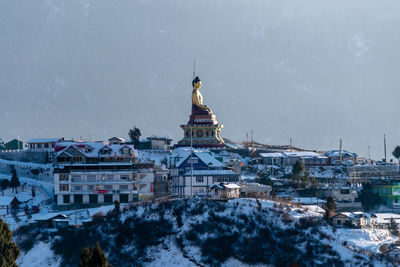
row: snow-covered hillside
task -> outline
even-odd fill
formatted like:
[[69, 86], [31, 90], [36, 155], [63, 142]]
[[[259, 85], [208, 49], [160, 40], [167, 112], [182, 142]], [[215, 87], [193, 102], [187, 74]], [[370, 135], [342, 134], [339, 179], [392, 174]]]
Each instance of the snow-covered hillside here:
[[[219, 265], [223, 266], [272, 265], [280, 266], [295, 263], [306, 266], [321, 264], [329, 266], [340, 266], [351, 265], [364, 266], [370, 263], [378, 266], [388, 264], [376, 253], [376, 247], [383, 242], [392, 241], [386, 230], [364, 231], [359, 238], [360, 230], [347, 229], [335, 230], [324, 222], [320, 215], [302, 208], [278, 204], [271, 201], [259, 201], [248, 199], [239, 199], [226, 202], [195, 199], [191, 200], [178, 200], [143, 206], [132, 206], [119, 216], [96, 216], [92, 224], [77, 228], [62, 230], [39, 230], [25, 226], [15, 232], [15, 239], [23, 251], [18, 261], [21, 266], [26, 266], [30, 262], [34, 262], [35, 266], [45, 265], [49, 262], [54, 266], [76, 266], [82, 247], [93, 246], [98, 240], [113, 266], [130, 266], [134, 265], [157, 266], [178, 266]], [[34, 256], [39, 246], [43, 252], [41, 257]]]

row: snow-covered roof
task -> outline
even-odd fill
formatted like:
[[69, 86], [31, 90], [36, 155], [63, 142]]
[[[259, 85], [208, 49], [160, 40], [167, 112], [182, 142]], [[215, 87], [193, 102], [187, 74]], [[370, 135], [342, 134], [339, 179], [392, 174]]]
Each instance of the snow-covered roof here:
[[264, 158], [288, 158], [286, 157], [294, 158], [292, 157], [299, 158], [297, 157], [304, 158], [328, 158], [325, 156], [315, 152], [301, 151], [297, 151], [295, 152], [280, 152], [264, 153], [260, 153], [260, 156]]
[[[222, 167], [224, 166], [222, 162], [221, 162], [215, 158], [215, 153], [212, 152], [206, 149], [193, 149], [193, 155], [194, 155], [199, 158], [202, 162], [208, 166], [213, 167]], [[174, 158], [179, 157], [180, 160], [177, 162], [176, 166], [179, 167], [189, 156], [190, 158], [190, 148], [178, 148], [174, 150], [172, 157]]]
[[237, 189], [241, 187], [237, 184], [231, 183], [215, 183], [210, 186], [210, 188], [214, 188], [216, 187], [220, 189], [228, 188], [231, 189]]
[[271, 158], [286, 157], [282, 152], [275, 152], [273, 153], [260, 153], [260, 156], [264, 158]]
[[319, 154], [315, 152], [306, 152], [303, 151], [299, 152], [282, 152], [289, 157], [293, 157], [310, 158], [316, 157], [319, 158], [327, 158], [326, 156]]
[[121, 142], [125, 142], [125, 139], [118, 137], [113, 137], [109, 139], [108, 140], [108, 141], [117, 140]]
[[63, 219], [68, 219], [68, 216], [65, 215], [61, 213], [49, 213], [45, 214], [41, 216], [36, 217], [35, 220], [38, 221], [44, 221], [49, 220], [51, 219], [59, 216], [65, 218]]
[[[340, 150], [332, 150], [330, 151], [329, 151], [323, 154], [326, 156], [329, 157], [339, 157], [340, 155]], [[346, 150], [342, 150], [341, 153], [342, 153], [342, 157], [348, 156], [352, 157], [356, 157], [357, 155], [356, 153], [352, 153]]]
[[0, 206], [9, 206], [14, 198], [14, 196], [0, 196]]
[[341, 212], [337, 214], [341, 214], [349, 218], [359, 218], [366, 217], [366, 215], [362, 212]]
[[269, 191], [273, 188], [270, 186], [257, 183], [242, 183], [241, 185], [242, 189], [258, 191]]
[[326, 203], [326, 201], [324, 200], [313, 197], [294, 197], [292, 200], [292, 202], [301, 204], [308, 205], [320, 203]]
[[55, 143], [61, 140], [61, 138], [41, 138], [39, 139], [31, 139], [25, 143], [31, 144], [29, 143]]
[[392, 218], [398, 222], [400, 221], [400, 214], [388, 213], [375, 213], [371, 215], [373, 216], [371, 217], [375, 217], [376, 223], [381, 224], [379, 223], [383, 224], [390, 223], [390, 221]]
[[[210, 169], [208, 170], [193, 170], [193, 175], [237, 175], [239, 174], [231, 170], [223, 169]], [[185, 176], [191, 175], [191, 171], [189, 170], [184, 173]]]
[[322, 208], [317, 205], [307, 205], [307, 209], [310, 211], [311, 211], [319, 213], [324, 213], [324, 215], [326, 211]]
[[[88, 157], [99, 157], [122, 156], [131, 156], [131, 154], [122, 154], [120, 149], [127, 147], [133, 151], [136, 158], [138, 156], [136, 151], [133, 145], [129, 144], [123, 144], [105, 145], [101, 142], [81, 142], [73, 143], [67, 142], [69, 143], [61, 143], [57, 144], [56, 149], [56, 157], [65, 152], [72, 146], [85, 156]], [[100, 151], [105, 148], [109, 148], [111, 153], [105, 154], [101, 154]]]

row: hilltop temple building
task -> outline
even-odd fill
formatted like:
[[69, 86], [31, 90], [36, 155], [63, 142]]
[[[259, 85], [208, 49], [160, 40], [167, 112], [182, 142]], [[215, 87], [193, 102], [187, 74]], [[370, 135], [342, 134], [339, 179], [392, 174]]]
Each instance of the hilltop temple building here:
[[221, 138], [220, 133], [223, 125], [218, 123], [215, 116], [210, 108], [203, 104], [203, 98], [199, 90], [202, 84], [200, 79], [197, 76], [192, 82], [193, 89], [192, 94], [192, 113], [187, 124], [181, 125], [181, 127], [184, 131], [184, 138], [177, 143], [176, 147], [188, 147], [192, 145], [193, 147], [197, 148], [220, 149], [225, 147], [225, 144], [223, 138]]

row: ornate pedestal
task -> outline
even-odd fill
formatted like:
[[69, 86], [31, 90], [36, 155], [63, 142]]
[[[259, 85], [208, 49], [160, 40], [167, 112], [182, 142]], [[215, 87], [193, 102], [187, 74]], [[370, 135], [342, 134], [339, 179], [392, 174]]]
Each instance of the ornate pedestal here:
[[220, 136], [220, 132], [224, 125], [218, 123], [215, 116], [209, 108], [202, 103], [202, 96], [199, 91], [200, 86], [201, 88], [201, 81], [197, 76], [192, 83], [193, 87], [192, 98], [192, 113], [187, 124], [180, 126], [184, 131], [184, 138], [177, 143], [176, 147], [186, 147], [191, 145], [196, 148], [209, 148], [214, 149], [221, 148], [225, 147], [223, 139]]

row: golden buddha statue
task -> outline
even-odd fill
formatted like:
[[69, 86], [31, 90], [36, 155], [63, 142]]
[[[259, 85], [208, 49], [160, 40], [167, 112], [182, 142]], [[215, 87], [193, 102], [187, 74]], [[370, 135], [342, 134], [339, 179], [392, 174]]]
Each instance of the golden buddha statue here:
[[192, 94], [192, 110], [196, 110], [200, 109], [201, 114], [202, 112], [202, 111], [207, 113], [208, 114], [212, 114], [212, 112], [210, 108], [209, 108], [205, 105], [203, 105], [203, 99], [202, 94], [201, 94], [199, 89], [200, 89], [202, 84], [200, 79], [198, 78], [200, 77], [196, 77], [192, 82], [193, 89]]

